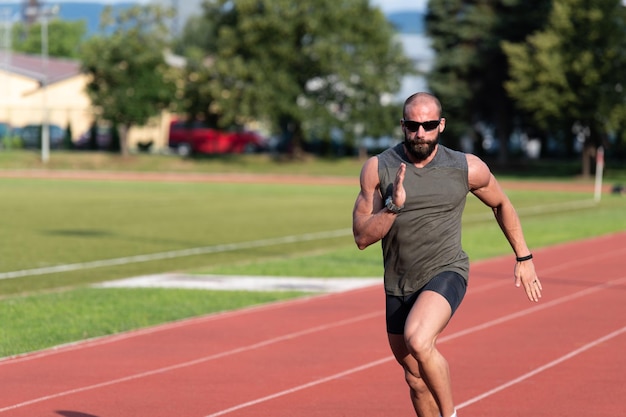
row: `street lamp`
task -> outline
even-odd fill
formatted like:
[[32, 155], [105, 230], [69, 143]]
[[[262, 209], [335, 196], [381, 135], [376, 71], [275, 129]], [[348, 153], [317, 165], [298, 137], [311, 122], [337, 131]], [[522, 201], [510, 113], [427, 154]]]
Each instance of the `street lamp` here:
[[34, 7], [28, 7], [26, 11], [26, 15], [31, 18], [38, 17], [41, 25], [41, 44], [42, 76], [40, 81], [42, 94], [42, 118], [41, 141], [41, 159], [43, 163], [48, 163], [50, 152], [50, 142], [49, 119], [47, 100], [48, 68], [48, 22], [50, 18], [56, 16], [59, 11], [59, 5], [46, 8]]

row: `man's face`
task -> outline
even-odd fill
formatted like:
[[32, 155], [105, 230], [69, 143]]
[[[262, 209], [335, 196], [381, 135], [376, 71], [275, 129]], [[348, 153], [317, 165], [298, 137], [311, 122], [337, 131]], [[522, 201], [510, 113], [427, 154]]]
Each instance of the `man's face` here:
[[445, 124], [445, 119], [441, 119], [437, 107], [434, 103], [426, 102], [417, 102], [405, 110], [405, 117], [402, 121], [402, 125], [404, 136], [404, 144], [407, 152], [414, 160], [414, 162], [422, 162], [432, 155], [438, 145], [440, 132], [441, 133]]

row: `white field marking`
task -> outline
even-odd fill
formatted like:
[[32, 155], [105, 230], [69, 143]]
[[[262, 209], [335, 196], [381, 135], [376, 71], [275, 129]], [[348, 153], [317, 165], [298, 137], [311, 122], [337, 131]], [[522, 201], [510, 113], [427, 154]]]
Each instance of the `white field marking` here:
[[324, 239], [348, 236], [352, 234], [352, 229], [339, 229], [339, 230], [311, 233], [258, 240], [254, 241], [224, 244], [155, 253], [79, 263], [58, 265], [45, 267], [0, 273], [0, 280], [55, 273], [122, 265], [176, 258], [246, 249], [264, 247], [282, 244], [303, 242]]
[[[269, 339], [246, 346], [166, 367], [156, 369], [92, 385], [82, 387], [49, 395], [1, 408], [0, 413], [52, 399], [116, 384], [180, 369], [223, 357], [264, 347], [287, 340], [295, 339], [301, 336], [360, 321], [380, 317], [379, 311], [340, 321], [332, 324], [319, 326]], [[333, 380], [349, 374], [363, 370], [394, 360], [393, 356], [388, 356], [322, 379], [316, 380], [299, 387], [277, 393], [229, 409], [228, 412], [266, 401], [309, 387]], [[505, 316], [438, 339], [441, 343], [472, 333], [518, 318], [528, 315], [543, 309], [538, 306]], [[626, 277], [623, 277], [555, 300], [548, 305], [555, 306], [606, 288], [626, 281]], [[213, 417], [226, 414], [226, 409], [206, 417]]]
[[482, 394], [468, 400], [456, 406], [457, 409], [461, 409], [479, 401], [507, 388], [517, 384], [538, 374], [578, 355], [596, 346], [620, 335], [626, 331], [626, 326], [591, 342], [556, 359], [527, 373], [509, 381]]
[[[0, 280], [81, 270], [146, 262], [206, 254], [269, 246], [281, 244], [303, 242], [331, 238], [348, 236], [352, 234], [352, 229], [340, 229], [338, 230], [281, 237], [252, 241], [193, 248], [117, 258], [70, 264], [66, 264], [37, 268], [5, 272], [0, 273]], [[517, 211], [521, 214], [541, 214], [570, 209], [578, 209], [595, 205], [595, 200], [582, 200], [523, 208]], [[485, 220], [494, 216], [490, 213], [485, 213], [468, 216], [465, 220], [471, 222]]]
[[293, 277], [245, 276], [209, 275], [172, 274], [156, 274], [103, 282], [92, 286], [98, 288], [175, 288], [213, 290], [273, 291], [333, 292], [343, 292], [383, 283], [381, 278], [351, 278], [347, 277], [327, 278]]

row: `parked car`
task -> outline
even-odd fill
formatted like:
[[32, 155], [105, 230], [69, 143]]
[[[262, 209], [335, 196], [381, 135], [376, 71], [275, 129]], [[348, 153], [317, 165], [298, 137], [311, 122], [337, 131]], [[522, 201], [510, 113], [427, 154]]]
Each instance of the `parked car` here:
[[181, 156], [186, 157], [195, 154], [208, 154], [251, 153], [263, 151], [267, 149], [267, 140], [256, 132], [248, 131], [229, 131], [219, 130], [208, 126], [202, 122], [194, 121], [190, 122], [177, 120], [171, 122], [169, 131], [168, 142], [169, 147]]
[[[41, 124], [30, 124], [20, 128], [17, 132], [22, 141], [24, 148], [41, 148], [42, 126]], [[49, 143], [51, 149], [57, 149], [62, 148], [65, 137], [65, 130], [58, 125], [50, 124], [48, 125], [49, 135]]]
[[78, 139], [74, 143], [74, 149], [81, 150], [112, 150], [113, 134], [112, 126], [98, 125], [89, 129], [80, 135]]

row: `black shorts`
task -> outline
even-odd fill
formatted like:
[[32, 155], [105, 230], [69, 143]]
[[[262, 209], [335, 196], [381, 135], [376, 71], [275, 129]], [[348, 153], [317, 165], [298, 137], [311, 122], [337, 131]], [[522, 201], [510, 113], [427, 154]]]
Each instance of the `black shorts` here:
[[448, 271], [444, 271], [431, 279], [426, 285], [416, 292], [406, 296], [400, 296], [386, 295], [386, 314], [387, 332], [393, 334], [403, 334], [406, 320], [418, 296], [424, 291], [428, 290], [436, 292], [442, 295], [447, 300], [451, 307], [453, 315], [459, 306], [466, 292], [467, 286], [466, 280], [459, 273]]

